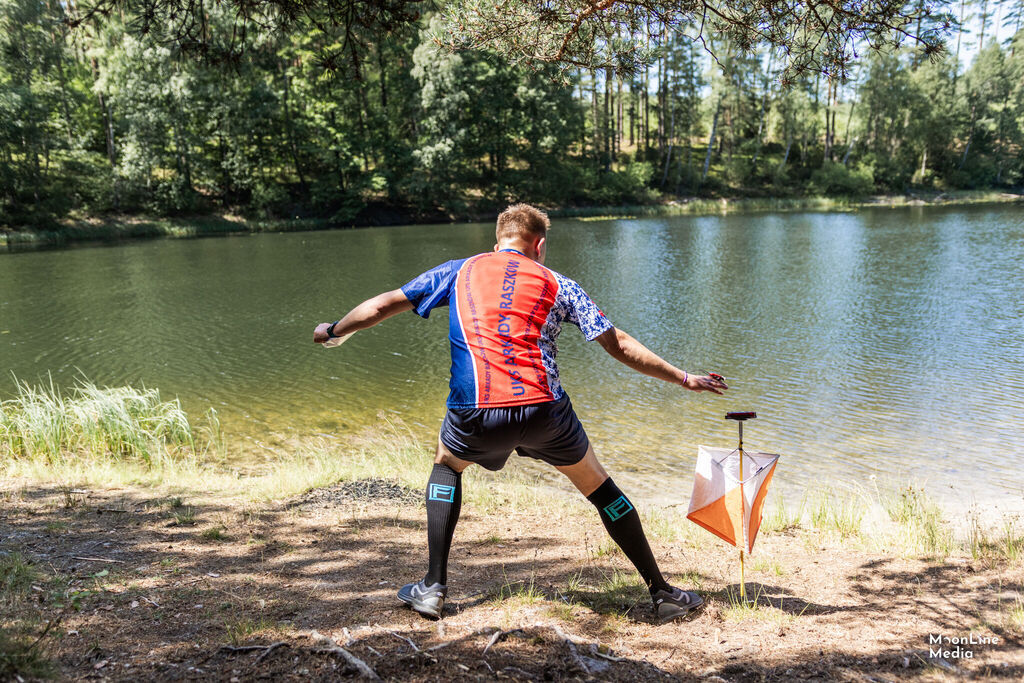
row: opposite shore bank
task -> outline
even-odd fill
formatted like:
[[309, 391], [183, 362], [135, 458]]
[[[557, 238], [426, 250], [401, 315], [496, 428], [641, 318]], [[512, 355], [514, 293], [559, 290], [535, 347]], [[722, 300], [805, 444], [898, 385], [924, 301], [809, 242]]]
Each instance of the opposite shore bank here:
[[[183, 238], [389, 226], [394, 225], [481, 222], [493, 221], [494, 211], [474, 211], [456, 215], [440, 213], [419, 214], [387, 207], [368, 206], [354, 221], [337, 222], [327, 218], [251, 219], [227, 213], [177, 217], [109, 216], [66, 221], [49, 229], [28, 228], [20, 229], [0, 228], [0, 248], [11, 251], [92, 242], [107, 242], [151, 238]], [[688, 198], [645, 205], [546, 208], [551, 218], [600, 219], [671, 216], [690, 216], [803, 211], [851, 211], [869, 208], [891, 208], [915, 206], [946, 206], [1015, 203], [1024, 203], [1024, 194], [993, 191], [959, 191], [950, 193], [921, 192], [860, 198], [827, 197], [779, 198], [724, 198], [716, 199]]]

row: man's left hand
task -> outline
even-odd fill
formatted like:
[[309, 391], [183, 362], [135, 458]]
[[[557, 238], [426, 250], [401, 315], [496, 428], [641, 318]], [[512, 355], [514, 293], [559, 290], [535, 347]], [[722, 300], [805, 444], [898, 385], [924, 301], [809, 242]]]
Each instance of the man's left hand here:
[[313, 341], [318, 344], [322, 344], [329, 340], [330, 338], [328, 331], [332, 323], [322, 323], [317, 325], [314, 332], [314, 337]]
[[722, 377], [715, 375], [708, 375], [710, 376], [689, 374], [684, 385], [687, 389], [698, 392], [704, 391], [708, 391], [720, 395], [729, 388]]

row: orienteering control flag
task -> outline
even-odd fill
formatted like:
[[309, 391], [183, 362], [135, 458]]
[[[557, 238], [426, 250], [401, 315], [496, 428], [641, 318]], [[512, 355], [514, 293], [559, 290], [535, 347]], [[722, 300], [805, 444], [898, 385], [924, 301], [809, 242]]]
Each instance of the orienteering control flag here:
[[780, 455], [745, 451], [742, 454], [742, 480], [740, 476], [740, 453], [738, 449], [717, 448], [700, 445], [698, 455], [694, 485], [687, 518], [731, 544], [751, 552], [761, 523], [761, 513], [765, 496], [778, 459]]

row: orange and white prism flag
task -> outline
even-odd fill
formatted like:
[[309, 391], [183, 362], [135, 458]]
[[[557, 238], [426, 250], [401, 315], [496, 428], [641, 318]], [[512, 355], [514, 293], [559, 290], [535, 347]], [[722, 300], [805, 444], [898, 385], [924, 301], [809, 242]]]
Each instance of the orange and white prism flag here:
[[731, 544], [751, 552], [761, 523], [761, 513], [767, 489], [780, 455], [745, 451], [741, 453], [738, 449], [716, 448], [699, 445], [695, 480], [687, 518]]

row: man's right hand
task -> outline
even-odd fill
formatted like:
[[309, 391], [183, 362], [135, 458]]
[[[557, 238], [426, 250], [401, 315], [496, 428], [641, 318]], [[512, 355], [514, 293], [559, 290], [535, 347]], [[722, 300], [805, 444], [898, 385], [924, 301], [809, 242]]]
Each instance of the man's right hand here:
[[328, 330], [332, 323], [321, 323], [315, 327], [313, 342], [320, 344], [322, 344], [330, 339], [328, 332]]
[[710, 376], [689, 374], [686, 381], [683, 385], [688, 389], [699, 392], [702, 391], [709, 391], [716, 394], [721, 395], [728, 387], [724, 380], [716, 376]]

